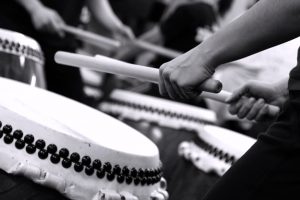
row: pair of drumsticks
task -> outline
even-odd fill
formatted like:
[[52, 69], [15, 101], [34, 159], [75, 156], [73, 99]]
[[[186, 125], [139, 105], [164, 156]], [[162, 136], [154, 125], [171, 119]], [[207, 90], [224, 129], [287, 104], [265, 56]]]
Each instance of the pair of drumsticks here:
[[[155, 68], [147, 67], [139, 65], [133, 64], [128, 63], [107, 57], [100, 55], [95, 56], [95, 57], [59, 51], [55, 56], [55, 61], [58, 63], [75, 67], [86, 68], [97, 71], [119, 75], [122, 75], [158, 84], [159, 80], [159, 70]], [[104, 45], [117, 48], [121, 46], [120, 42], [100, 35], [83, 30], [73, 27], [68, 26], [64, 26], [63, 29], [67, 32], [74, 35], [78, 38], [88, 43], [100, 45]], [[134, 44], [141, 48], [154, 52], [158, 54], [173, 58], [174, 58], [181, 54], [179, 52], [162, 47], [151, 44], [140, 40], [135, 40]], [[202, 92], [201, 96], [204, 98], [209, 98], [221, 102], [226, 103], [226, 101], [231, 95], [232, 93], [222, 90], [218, 93]], [[269, 113], [271, 116], [275, 116], [279, 113], [279, 108], [273, 105], [269, 105]], [[211, 88], [212, 81], [207, 80], [202, 87], [207, 88]]]

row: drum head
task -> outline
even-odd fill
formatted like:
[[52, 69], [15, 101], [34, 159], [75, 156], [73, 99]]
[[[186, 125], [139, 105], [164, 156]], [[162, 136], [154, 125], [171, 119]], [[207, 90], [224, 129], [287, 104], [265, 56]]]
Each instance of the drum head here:
[[3, 78], [0, 78], [0, 90], [7, 92], [0, 100], [1, 105], [13, 110], [23, 115], [33, 119], [54, 129], [58, 129], [67, 134], [71, 134], [77, 137], [83, 138], [88, 141], [92, 141], [102, 146], [118, 151], [127, 153], [138, 156], [144, 155], [151, 156], [157, 155], [158, 151], [153, 143], [149, 141], [146, 137], [134, 129], [130, 127], [110, 116], [80, 103], [62, 96], [42, 89], [30, 87], [27, 85]]
[[[99, 111], [75, 101], [48, 91], [15, 81], [0, 77], [0, 90], [5, 91], [0, 101], [1, 122], [3, 123], [0, 141], [0, 167], [7, 172], [20, 174], [30, 178], [39, 183], [56, 189], [74, 199], [101, 199], [105, 196], [126, 196], [131, 199], [130, 195], [136, 196], [140, 199], [150, 199], [150, 196], [166, 199], [167, 194], [160, 184], [162, 180], [161, 166], [158, 149], [155, 144], [139, 132], [123, 123]], [[23, 132], [24, 136], [13, 135], [18, 128]], [[69, 153], [61, 154], [62, 149], [67, 149]], [[46, 145], [42, 145], [38, 141], [43, 140]], [[24, 140], [27, 145], [25, 148], [21, 140]], [[100, 159], [102, 166], [98, 167]], [[8, 128], [8, 123], [13, 128]]]

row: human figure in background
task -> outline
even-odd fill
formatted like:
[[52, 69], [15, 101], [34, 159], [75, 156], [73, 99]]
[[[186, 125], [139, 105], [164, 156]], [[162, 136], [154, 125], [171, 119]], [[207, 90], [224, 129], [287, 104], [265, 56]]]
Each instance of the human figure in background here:
[[[139, 39], [152, 43], [176, 50], [180, 52], [184, 52], [194, 47], [200, 43], [195, 40], [197, 29], [200, 27], [210, 29], [217, 23], [219, 19], [225, 15], [231, 7], [233, 0], [198, 0], [194, 1], [186, 0], [177, 0], [170, 3], [162, 17], [161, 21], [155, 26], [145, 33], [140, 36]], [[125, 47], [119, 51], [115, 58], [130, 61], [134, 57], [136, 57], [144, 51], [134, 46], [132, 48], [128, 47]], [[149, 64], [156, 67], [165, 62], [171, 59], [163, 56], [153, 56], [153, 61]]]
[[[231, 105], [230, 111], [239, 115], [246, 115], [249, 119], [260, 120], [266, 120], [268, 107], [265, 103], [273, 104], [282, 107], [281, 112], [265, 133], [259, 135], [257, 141], [221, 178], [206, 196], [205, 200], [229, 199], [233, 200], [250, 199], [260, 200], [265, 199], [299, 199], [299, 195], [300, 151], [300, 120], [299, 116], [300, 108], [300, 81], [299, 50], [298, 53], [298, 64], [290, 73], [290, 77], [276, 84], [266, 85], [252, 83], [235, 92], [232, 98], [227, 100]], [[298, 37], [300, 33], [299, 21], [300, 17], [300, 1], [295, 0], [275, 1], [261, 0], [238, 19], [221, 29], [198, 46], [171, 61], [164, 64], [160, 67], [160, 91], [162, 95], [168, 95], [175, 99], [187, 99], [194, 98], [202, 92], [198, 89], [208, 90], [202, 86], [204, 81], [210, 80], [214, 85], [218, 86], [218, 82], [212, 79], [213, 74], [218, 66], [250, 55]], [[283, 107], [281, 98], [286, 100]], [[241, 98], [247, 95], [247, 99]]]
[[80, 23], [80, 15], [83, 7], [86, 6], [93, 14], [98, 23], [100, 23], [107, 27], [111, 32], [111, 34], [121, 38], [132, 38], [133, 35], [130, 29], [126, 26], [115, 16], [106, 0], [6, 0], [0, 2], [0, 28], [8, 29], [28, 35], [37, 40], [41, 46], [45, 57], [45, 72], [47, 89], [51, 91], [92, 106], [92, 103], [86, 96], [83, 89], [84, 84], [79, 69], [69, 67], [56, 64], [54, 60], [55, 53], [59, 50], [75, 52], [78, 47], [78, 42], [71, 36], [64, 33], [61, 27], [66, 24], [77, 27]]

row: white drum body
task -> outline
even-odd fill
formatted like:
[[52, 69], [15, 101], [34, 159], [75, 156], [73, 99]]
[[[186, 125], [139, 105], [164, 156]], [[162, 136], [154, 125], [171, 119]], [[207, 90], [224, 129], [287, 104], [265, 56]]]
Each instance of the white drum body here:
[[33, 39], [20, 33], [3, 29], [0, 29], [0, 76], [8, 78], [29, 84], [37, 87], [46, 88], [46, 85], [44, 71], [44, 62], [43, 53], [41, 49], [39, 44]]
[[168, 195], [165, 189], [165, 183], [162, 177], [159, 153], [156, 145], [140, 133], [119, 121], [94, 109], [51, 92], [11, 80], [0, 78], [0, 90], [5, 91], [0, 99], [0, 120], [2, 124], [0, 137], [0, 168], [9, 173], [24, 175], [36, 182], [56, 189], [66, 196], [71, 199], [140, 199], [145, 200], [154, 198], [167, 199]]

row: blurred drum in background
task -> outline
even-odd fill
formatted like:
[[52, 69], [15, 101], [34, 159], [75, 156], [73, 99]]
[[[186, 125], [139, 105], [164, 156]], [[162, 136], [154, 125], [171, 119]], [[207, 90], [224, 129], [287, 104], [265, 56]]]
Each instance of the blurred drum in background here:
[[3, 29], [0, 29], [0, 76], [26, 83], [34, 86], [42, 88], [46, 88], [46, 84], [44, 72], [44, 57], [39, 44], [33, 39], [27, 36], [20, 33]]

